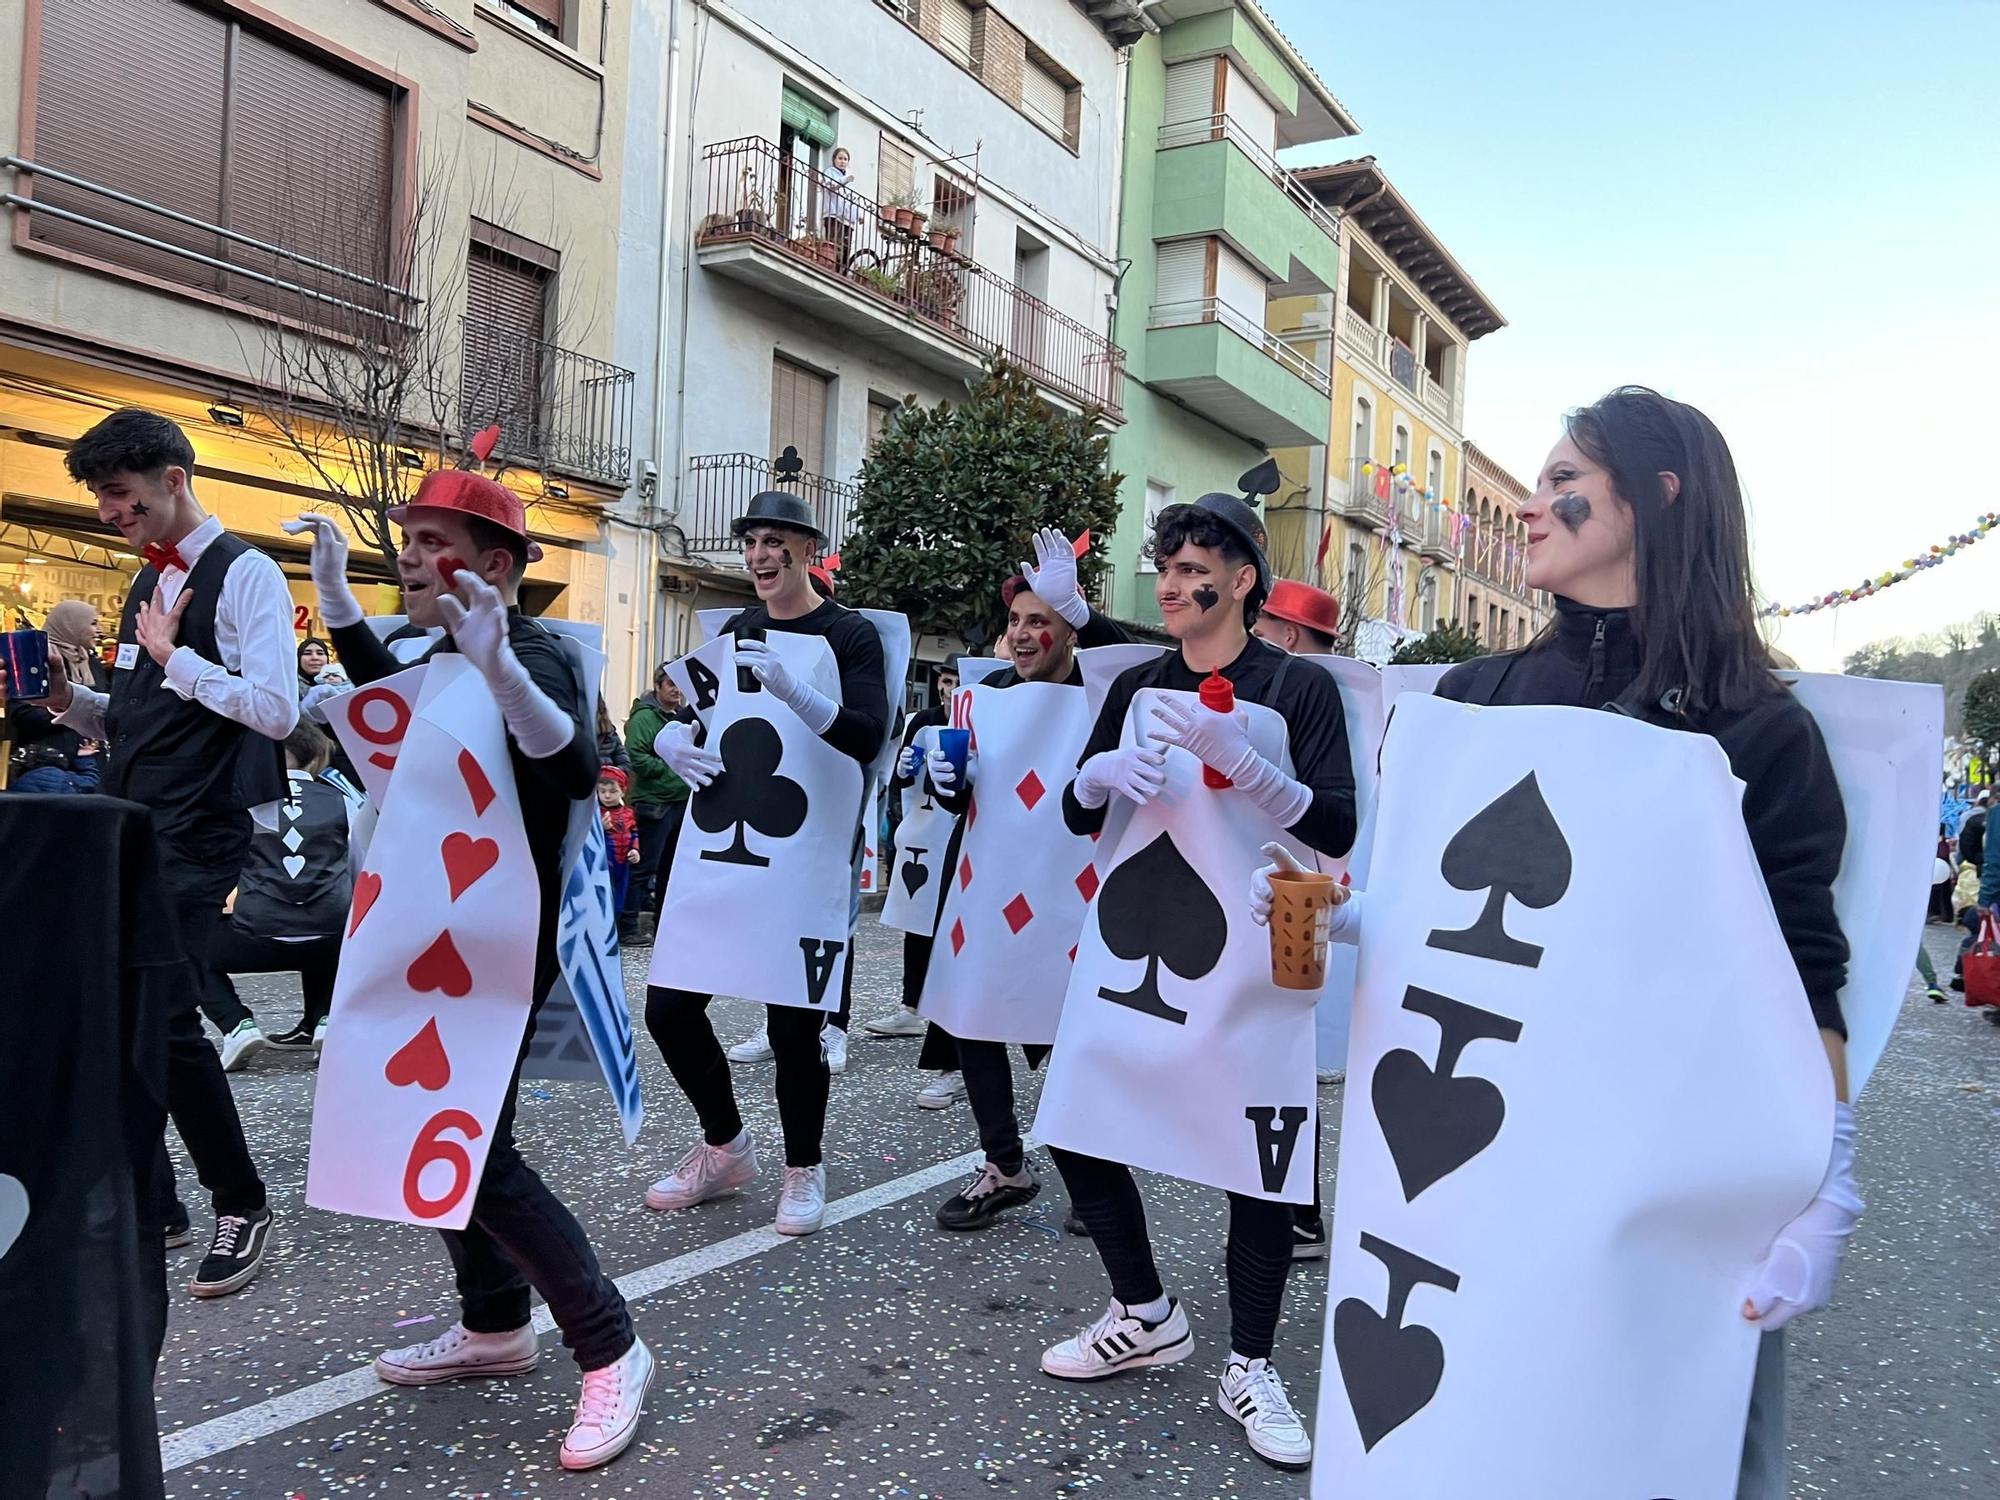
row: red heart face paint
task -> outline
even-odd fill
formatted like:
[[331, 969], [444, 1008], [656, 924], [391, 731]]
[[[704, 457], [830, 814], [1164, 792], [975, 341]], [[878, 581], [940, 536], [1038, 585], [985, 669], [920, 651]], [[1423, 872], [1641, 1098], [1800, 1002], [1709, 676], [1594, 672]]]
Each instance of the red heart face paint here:
[[456, 558], [447, 556], [439, 559], [436, 564], [436, 570], [443, 586], [450, 589], [453, 585], [454, 575], [468, 565]]

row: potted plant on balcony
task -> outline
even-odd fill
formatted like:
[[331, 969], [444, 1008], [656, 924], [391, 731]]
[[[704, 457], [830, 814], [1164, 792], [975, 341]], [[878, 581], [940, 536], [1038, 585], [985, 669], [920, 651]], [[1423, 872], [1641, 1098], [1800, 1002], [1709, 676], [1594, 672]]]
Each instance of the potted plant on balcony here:
[[745, 166], [739, 176], [737, 195], [736, 223], [739, 232], [750, 232], [763, 228], [768, 222], [768, 213], [761, 190], [760, 181], [754, 166]]
[[914, 213], [918, 201], [913, 193], [907, 190], [887, 200], [882, 206], [884, 220], [890, 227], [903, 232], [910, 232], [914, 225]]
[[945, 223], [933, 223], [928, 232], [929, 241], [932, 249], [949, 254], [955, 253], [961, 231], [955, 226]]
[[948, 263], [934, 263], [914, 269], [908, 276], [907, 289], [909, 298], [925, 316], [948, 328], [955, 322], [957, 309], [963, 297], [964, 287], [956, 271]]
[[895, 274], [875, 265], [856, 266], [852, 274], [856, 280], [882, 296], [894, 299], [898, 297], [902, 289], [902, 283]]

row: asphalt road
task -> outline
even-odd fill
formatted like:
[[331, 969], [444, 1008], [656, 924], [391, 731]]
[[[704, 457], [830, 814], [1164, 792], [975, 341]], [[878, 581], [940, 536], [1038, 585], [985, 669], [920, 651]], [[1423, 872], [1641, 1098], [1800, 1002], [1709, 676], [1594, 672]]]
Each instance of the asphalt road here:
[[[157, 1388], [170, 1495], [181, 1497], [423, 1496], [910, 1497], [996, 1495], [1303, 1496], [1305, 1480], [1264, 1467], [1211, 1402], [1227, 1344], [1220, 1194], [1155, 1177], [1143, 1182], [1164, 1274], [1193, 1316], [1198, 1348], [1187, 1362], [1093, 1387], [1061, 1386], [1039, 1375], [1038, 1353], [1100, 1312], [1107, 1291], [1091, 1245], [1060, 1232], [1067, 1200], [1042, 1153], [1043, 1196], [1011, 1222], [971, 1236], [937, 1231], [930, 1214], [969, 1169], [977, 1144], [967, 1109], [916, 1111], [915, 1041], [864, 1039], [857, 1023], [849, 1073], [835, 1082], [827, 1140], [832, 1214], [821, 1233], [793, 1242], [770, 1234], [775, 1173], [742, 1196], [667, 1217], [643, 1209], [641, 1193], [696, 1137], [691, 1114], [649, 1045], [642, 1044], [650, 1118], [637, 1148], [627, 1151], [601, 1089], [530, 1084], [519, 1113], [523, 1150], [585, 1223], [661, 1365], [638, 1441], [621, 1460], [591, 1475], [562, 1474], [555, 1456], [577, 1392], [577, 1374], [552, 1332], [533, 1375], [411, 1392], [378, 1385], [366, 1367], [377, 1350], [440, 1333], [456, 1316], [448, 1264], [434, 1234], [313, 1211], [302, 1202], [313, 1072], [308, 1058], [267, 1052], [236, 1078], [237, 1097], [278, 1212], [275, 1249], [260, 1279], [240, 1296], [198, 1304], [183, 1289], [199, 1251], [170, 1252], [173, 1312]], [[1869, 1204], [1834, 1308], [1795, 1327], [1790, 1375], [1796, 1495], [1871, 1500], [2000, 1495], [2000, 1026], [1913, 992], [1896, 1039], [1860, 1107], [1860, 1173]], [[1316, 1401], [1324, 1263], [1294, 1270], [1275, 1361], [1304, 1412]], [[897, 937], [863, 918], [856, 1022], [892, 1004], [898, 970]], [[763, 1146], [777, 1140], [767, 1065], [736, 1070], [747, 1121]], [[271, 1030], [291, 1024], [298, 1004], [291, 980], [250, 979], [242, 990]], [[717, 1029], [730, 1042], [754, 1028], [752, 1006], [718, 1002]], [[1930, 929], [1929, 946], [1948, 965], [1956, 930]], [[1020, 1070], [1022, 1117], [1031, 1120], [1037, 1080]], [[184, 1197], [200, 1204], [182, 1159]], [[1338, 1085], [1321, 1102], [1337, 1118]]]

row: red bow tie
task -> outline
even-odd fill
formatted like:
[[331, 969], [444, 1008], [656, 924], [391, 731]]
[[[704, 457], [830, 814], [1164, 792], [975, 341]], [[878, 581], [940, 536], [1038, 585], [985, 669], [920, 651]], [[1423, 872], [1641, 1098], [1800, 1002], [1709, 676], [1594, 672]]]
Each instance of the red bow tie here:
[[158, 572], [163, 573], [170, 568], [176, 568], [184, 572], [188, 571], [188, 566], [174, 544], [165, 545], [147, 544], [142, 549], [142, 555], [146, 563], [151, 566]]

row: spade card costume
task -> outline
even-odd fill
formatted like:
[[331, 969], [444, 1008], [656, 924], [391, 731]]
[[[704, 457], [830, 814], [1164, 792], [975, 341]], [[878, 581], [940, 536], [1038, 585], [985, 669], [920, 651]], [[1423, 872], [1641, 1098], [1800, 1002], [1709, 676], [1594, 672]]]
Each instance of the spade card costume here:
[[[900, 800], [900, 817], [894, 841], [894, 867], [887, 878], [881, 923], [914, 936], [929, 937], [936, 931], [945, 853], [958, 821], [933, 794], [920, 768], [917, 775], [907, 780], [897, 778], [891, 787]], [[922, 756], [938, 748], [938, 723], [911, 723], [903, 743], [917, 748]]]

